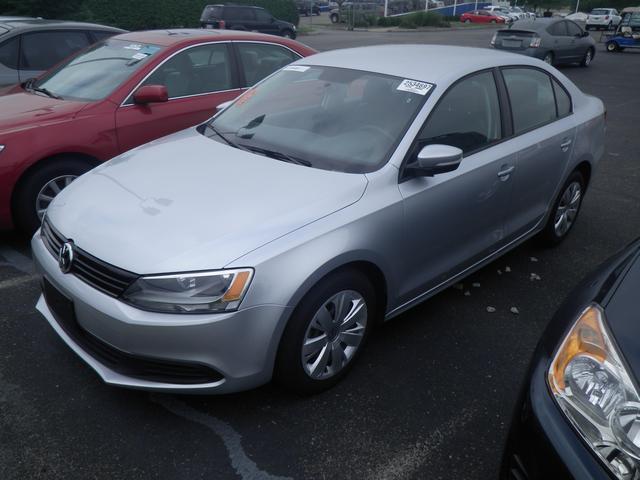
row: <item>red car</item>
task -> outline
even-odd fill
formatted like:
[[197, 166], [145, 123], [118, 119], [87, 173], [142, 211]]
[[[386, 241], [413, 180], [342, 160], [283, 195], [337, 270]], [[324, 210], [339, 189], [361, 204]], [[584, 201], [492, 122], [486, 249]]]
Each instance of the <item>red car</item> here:
[[460, 22], [467, 23], [491, 23], [495, 24], [500, 23], [505, 23], [505, 18], [497, 15], [489, 11], [483, 10], [477, 10], [475, 11], [467, 12], [460, 15]]
[[268, 35], [228, 30], [166, 30], [129, 33], [114, 36], [87, 49], [52, 69], [38, 79], [15, 87], [0, 98], [0, 230], [16, 226], [28, 234], [37, 228], [46, 208], [56, 194], [77, 177], [102, 162], [144, 143], [205, 121], [214, 114], [218, 105], [233, 99], [249, 87], [276, 70], [297, 59], [315, 53], [312, 49], [292, 40]]

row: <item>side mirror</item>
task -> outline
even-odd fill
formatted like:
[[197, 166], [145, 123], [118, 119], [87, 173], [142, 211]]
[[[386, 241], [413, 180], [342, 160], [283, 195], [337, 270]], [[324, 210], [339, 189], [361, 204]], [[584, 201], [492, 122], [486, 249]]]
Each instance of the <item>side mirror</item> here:
[[459, 166], [463, 157], [463, 151], [459, 148], [447, 145], [434, 144], [423, 147], [417, 155], [416, 161], [406, 167], [414, 176], [431, 176], [456, 170]]
[[233, 102], [233, 100], [229, 100], [231, 101], [227, 101], [220, 104], [216, 107], [216, 113], [218, 113], [224, 110], [230, 106]]
[[139, 104], [160, 103], [168, 101], [168, 92], [166, 86], [162, 85], [147, 85], [139, 88], [133, 95], [134, 103]]
[[583, 31], [581, 35], [581, 37], [588, 37], [590, 35], [588, 31]]

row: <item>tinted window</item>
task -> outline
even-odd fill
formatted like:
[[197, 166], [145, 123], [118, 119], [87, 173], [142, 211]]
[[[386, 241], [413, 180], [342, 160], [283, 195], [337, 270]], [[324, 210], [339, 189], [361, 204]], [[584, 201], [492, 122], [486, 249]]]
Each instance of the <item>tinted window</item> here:
[[566, 36], [567, 34], [566, 26], [566, 22], [561, 21], [556, 23], [552, 25], [548, 28], [548, 32], [552, 35], [557, 36]]
[[254, 9], [250, 8], [234, 7], [225, 7], [225, 16], [228, 20], [239, 21], [253, 21], [255, 18]]
[[20, 37], [16, 36], [0, 44], [0, 63], [6, 67], [14, 69], [18, 69], [18, 58], [19, 38]]
[[255, 11], [256, 19], [258, 22], [265, 23], [270, 23], [272, 18], [271, 14], [262, 9], [256, 9]]
[[170, 98], [209, 93], [233, 88], [229, 58], [228, 48], [226, 44], [215, 44], [191, 48], [174, 56], [159, 67], [143, 84], [148, 85], [166, 85]]
[[550, 77], [545, 73], [539, 70], [528, 68], [510, 68], [502, 70], [509, 95], [513, 118], [514, 128], [516, 134], [541, 126], [556, 119], [556, 106]]
[[569, 36], [579, 36], [582, 34], [582, 30], [578, 25], [573, 22], [567, 21], [569, 22], [565, 22]]
[[251, 86], [277, 70], [297, 59], [301, 58], [289, 50], [276, 45], [243, 43], [238, 43], [237, 46], [241, 60], [241, 64], [245, 74], [246, 86]]
[[47, 70], [67, 57], [89, 45], [89, 40], [85, 32], [79, 31], [48, 31], [43, 32], [31, 33], [22, 35], [22, 42], [21, 69], [26, 70]]
[[457, 147], [468, 153], [492, 144], [501, 138], [501, 119], [497, 91], [493, 75], [489, 72], [484, 72], [464, 79], [449, 89], [437, 105], [418, 137], [418, 148], [431, 144], [443, 144]]
[[553, 87], [556, 99], [557, 109], [558, 116], [561, 118], [571, 113], [571, 101], [569, 96], [562, 86], [559, 85], [557, 81], [553, 80], [552, 79]]

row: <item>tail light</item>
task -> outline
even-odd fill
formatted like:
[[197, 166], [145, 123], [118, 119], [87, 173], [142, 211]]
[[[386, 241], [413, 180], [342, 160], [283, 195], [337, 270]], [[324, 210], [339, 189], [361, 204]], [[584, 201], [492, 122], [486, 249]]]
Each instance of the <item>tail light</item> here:
[[224, 20], [219, 20], [218, 23], [218, 28], [220, 29], [224, 29], [226, 28], [226, 24]]
[[491, 46], [495, 46], [496, 41], [497, 37], [497, 33], [498, 32], [494, 33], [492, 38], [490, 42], [490, 44]]
[[540, 47], [541, 43], [541, 37], [536, 36], [532, 38], [529, 45], [530, 48], [536, 48]]

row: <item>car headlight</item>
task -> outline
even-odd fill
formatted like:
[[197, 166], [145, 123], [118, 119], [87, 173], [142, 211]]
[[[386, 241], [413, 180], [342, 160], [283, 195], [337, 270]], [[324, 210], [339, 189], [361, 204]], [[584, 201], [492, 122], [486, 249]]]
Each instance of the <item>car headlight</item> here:
[[124, 293], [122, 299], [126, 302], [141, 309], [165, 313], [211, 313], [232, 311], [238, 308], [247, 290], [253, 275], [253, 269], [235, 269], [218, 271], [146, 276], [138, 278]]
[[605, 324], [604, 313], [600, 306], [594, 304], [588, 307], [580, 316], [566, 337], [555, 355], [548, 372], [548, 383], [556, 401], [586, 442], [610, 469], [619, 480], [633, 480], [640, 477], [640, 399], [636, 388]]

